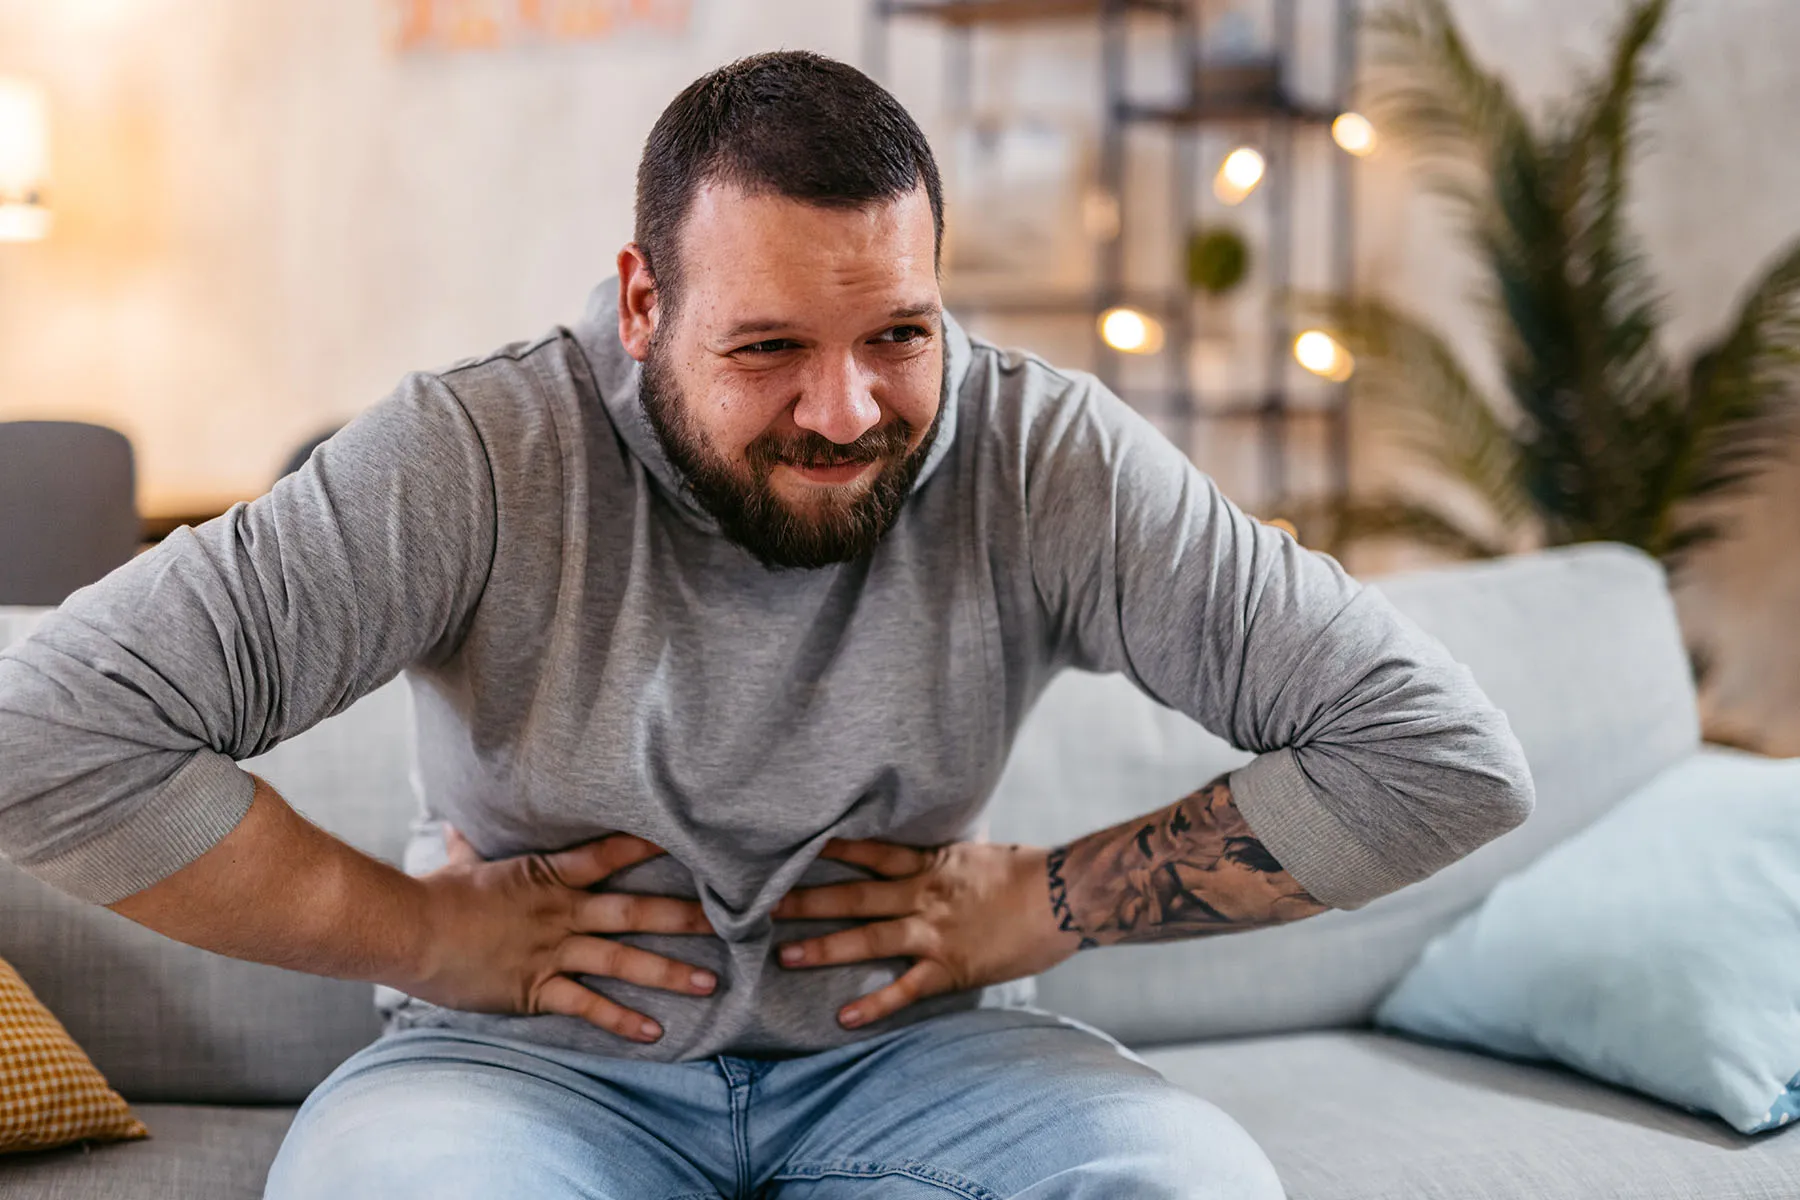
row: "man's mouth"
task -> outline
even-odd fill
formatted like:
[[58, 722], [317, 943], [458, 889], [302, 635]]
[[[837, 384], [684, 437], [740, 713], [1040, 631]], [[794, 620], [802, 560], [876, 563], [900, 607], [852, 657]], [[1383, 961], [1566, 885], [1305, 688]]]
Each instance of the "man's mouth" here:
[[867, 459], [824, 465], [811, 465], [785, 461], [782, 465], [808, 483], [824, 485], [841, 485], [851, 483], [862, 477], [879, 460]]

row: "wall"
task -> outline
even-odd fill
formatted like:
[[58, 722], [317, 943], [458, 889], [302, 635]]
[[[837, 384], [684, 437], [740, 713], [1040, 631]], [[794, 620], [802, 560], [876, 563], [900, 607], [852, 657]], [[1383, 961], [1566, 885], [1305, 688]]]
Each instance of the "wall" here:
[[[473, 54], [394, 54], [387, 45], [387, 0], [0, 0], [0, 70], [32, 76], [50, 89], [58, 231], [46, 244], [0, 247], [0, 419], [60, 415], [105, 421], [129, 433], [140, 454], [142, 504], [151, 511], [260, 492], [295, 445], [381, 396], [403, 372], [481, 351], [572, 317], [630, 232], [631, 181], [641, 139], [662, 105], [689, 78], [741, 54], [781, 45], [861, 58], [864, 6], [856, 0], [697, 0], [687, 35], [630, 33], [613, 42]], [[1676, 86], [1657, 102], [1637, 179], [1639, 228], [1670, 292], [1671, 346], [1680, 353], [1720, 325], [1753, 268], [1800, 227], [1799, 79], [1800, 9], [1788, 0], [1692, 0], [1678, 7], [1661, 58]], [[1764, 738], [1800, 700], [1800, 648], [1785, 630], [1800, 584], [1783, 521], [1766, 521], [1695, 574], [1683, 599], [1697, 641], [1716, 644], [1713, 701], [1723, 718]], [[1387, 150], [1361, 168], [1359, 275], [1448, 325], [1484, 369], [1479, 313], [1466, 301], [1470, 270], [1434, 203], [1413, 190], [1400, 155]], [[1556, 91], [1599, 44], [1617, 8], [1614, 0], [1457, 0], [1471, 40], [1534, 100]], [[982, 89], [971, 107], [1091, 114], [1096, 81], [1092, 36], [1069, 30], [977, 46]], [[928, 30], [900, 34], [887, 78], [937, 138], [945, 127], [940, 47]], [[1077, 362], [1087, 353], [1084, 327], [995, 328]], [[1230, 482], [1241, 474], [1246, 446], [1196, 446], [1203, 462]], [[1800, 500], [1800, 464], [1770, 488], [1761, 512]], [[1140, 46], [1137, 81], [1152, 90], [1169, 84]], [[1358, 472], [1371, 479], [1389, 464], [1365, 452]], [[1149, 261], [1172, 262], [1167, 247], [1149, 246]]]

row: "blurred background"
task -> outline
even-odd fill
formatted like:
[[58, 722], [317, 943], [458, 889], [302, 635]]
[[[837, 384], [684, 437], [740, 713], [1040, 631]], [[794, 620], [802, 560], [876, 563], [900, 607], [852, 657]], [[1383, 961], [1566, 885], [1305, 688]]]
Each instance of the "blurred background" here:
[[[133, 545], [262, 493], [310, 443], [386, 393], [405, 371], [444, 364], [573, 319], [631, 232], [634, 168], [647, 129], [679, 88], [710, 68], [757, 50], [806, 47], [858, 64], [892, 88], [928, 131], [947, 179], [947, 298], [973, 332], [1100, 374], [1258, 516], [1284, 519], [1361, 574], [1602, 537], [1643, 545], [1673, 570], [1713, 739], [1800, 755], [1800, 372], [1800, 74], [1800, 9], [1787, 0], [1403, 0], [310, 0], [0, 0], [0, 450], [0, 587], [34, 538], [61, 548], [103, 526], [107, 488], [129, 506]], [[129, 453], [73, 436], [81, 424], [122, 433]]]

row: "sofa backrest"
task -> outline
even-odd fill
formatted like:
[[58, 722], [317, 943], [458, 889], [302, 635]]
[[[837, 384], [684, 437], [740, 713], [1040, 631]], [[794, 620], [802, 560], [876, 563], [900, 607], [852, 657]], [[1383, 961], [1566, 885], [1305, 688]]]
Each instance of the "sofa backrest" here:
[[[77, 902], [0, 859], [0, 956], [11, 962], [116, 1088], [137, 1102], [297, 1103], [343, 1059], [379, 1032], [370, 985], [320, 978], [222, 957], [169, 940], [104, 909]], [[416, 803], [412, 783], [410, 699], [405, 683], [396, 679], [349, 709], [243, 766], [266, 779], [307, 817], [370, 854], [398, 864]], [[23, 637], [46, 610], [0, 608], [0, 647]]]
[[[1689, 668], [1662, 570], [1652, 559], [1622, 546], [1594, 545], [1394, 577], [1378, 584], [1396, 605], [1446, 644], [1508, 717], [1527, 754], [1537, 791], [1537, 807], [1527, 823], [1424, 881], [1351, 912], [1330, 912], [1291, 926], [1149, 947], [1114, 948], [1080, 955], [1038, 980], [1038, 1003], [1097, 1025], [1137, 1045], [1362, 1024], [1430, 940], [1480, 900], [1497, 881], [1588, 824], [1652, 775], [1690, 753], [1700, 736]], [[1248, 758], [1187, 720], [1149, 701], [1120, 677], [1067, 674], [1054, 682], [1026, 723], [996, 795], [990, 832], [995, 839], [1053, 845], [1168, 804]]]

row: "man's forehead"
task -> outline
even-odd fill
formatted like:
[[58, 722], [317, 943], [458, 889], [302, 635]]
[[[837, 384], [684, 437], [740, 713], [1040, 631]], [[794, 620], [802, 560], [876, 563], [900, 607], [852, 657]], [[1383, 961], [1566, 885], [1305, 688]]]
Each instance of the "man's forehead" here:
[[722, 342], [763, 334], [838, 326], [863, 334], [876, 323], [911, 321], [937, 328], [942, 314], [935, 265], [935, 238], [928, 204], [920, 192], [916, 210], [909, 197], [852, 208], [826, 207], [783, 198], [715, 189], [686, 231], [684, 307], [691, 308], [704, 337]]
[[[828, 206], [712, 183], [701, 191], [683, 231], [682, 253], [687, 275], [716, 301], [737, 309], [745, 300], [801, 300], [824, 292], [882, 298], [887, 306], [915, 305], [936, 299], [935, 227], [924, 191], [857, 206]], [[736, 313], [733, 319], [747, 319], [757, 314]]]

